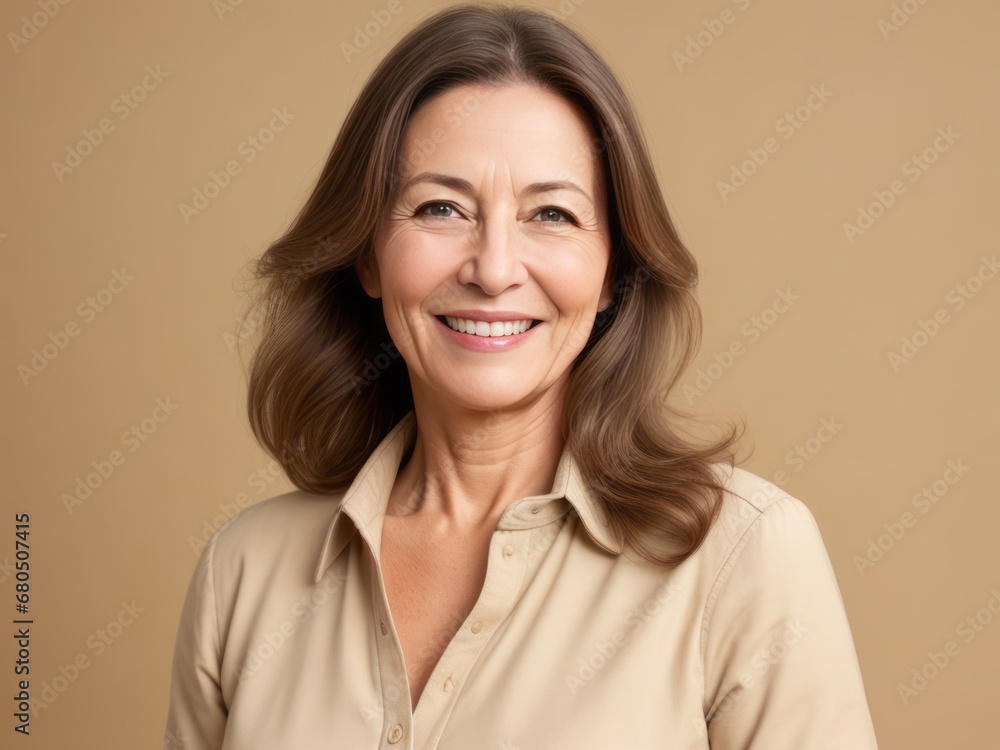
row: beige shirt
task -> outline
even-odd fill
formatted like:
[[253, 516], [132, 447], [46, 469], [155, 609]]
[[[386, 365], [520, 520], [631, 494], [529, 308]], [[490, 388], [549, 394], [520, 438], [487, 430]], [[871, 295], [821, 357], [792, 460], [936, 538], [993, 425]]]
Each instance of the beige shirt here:
[[248, 507], [215, 534], [201, 554], [184, 603], [174, 656], [165, 748], [248, 750], [655, 750], [870, 750], [877, 744], [844, 604], [818, 526], [804, 503], [744, 469], [716, 466], [738, 497], [727, 494], [722, 513], [697, 553], [672, 570], [628, 559], [616, 547], [568, 449], [562, 453], [551, 494], [519, 499], [505, 510], [491, 539], [485, 583], [477, 603], [441, 656], [412, 712], [405, 667], [381, 576], [379, 548], [384, 510], [402, 457], [415, 438], [416, 423], [411, 411], [377, 447], [346, 493], [325, 496], [296, 491]]

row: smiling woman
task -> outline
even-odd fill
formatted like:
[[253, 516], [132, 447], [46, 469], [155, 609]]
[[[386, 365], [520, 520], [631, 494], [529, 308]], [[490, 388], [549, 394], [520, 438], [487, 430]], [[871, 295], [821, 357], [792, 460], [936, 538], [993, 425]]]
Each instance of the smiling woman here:
[[[537, 85], [507, 85], [471, 90], [479, 105], [423, 163], [435, 171], [408, 178], [394, 198], [373, 251], [357, 265], [367, 295], [382, 299], [386, 327], [405, 360], [420, 424], [422, 408], [463, 420], [465, 411], [498, 408], [510, 411], [525, 409], [542, 399], [558, 410], [572, 365], [592, 331], [596, 311], [606, 309], [612, 301], [611, 250], [601, 166], [598, 156], [588, 152], [592, 134], [587, 120], [561, 97]], [[445, 123], [445, 114], [470, 95], [471, 86], [454, 87], [424, 103], [408, 124], [402, 146], [404, 156]], [[482, 358], [488, 352], [505, 352], [503, 357]], [[545, 178], [563, 173], [567, 176], [559, 181]]]
[[255, 434], [299, 489], [245, 509], [209, 540], [191, 582], [178, 631], [167, 731], [187, 748], [523, 748], [875, 748], [875, 738], [843, 602], [816, 523], [804, 503], [734, 464], [735, 428], [713, 444], [693, 441], [681, 413], [665, 399], [694, 354], [700, 334], [696, 263], [673, 229], [632, 107], [611, 71], [580, 34], [542, 12], [519, 7], [455, 5], [425, 20], [402, 39], [375, 70], [347, 116], [316, 187], [291, 227], [259, 260], [261, 331], [249, 374], [249, 414]]

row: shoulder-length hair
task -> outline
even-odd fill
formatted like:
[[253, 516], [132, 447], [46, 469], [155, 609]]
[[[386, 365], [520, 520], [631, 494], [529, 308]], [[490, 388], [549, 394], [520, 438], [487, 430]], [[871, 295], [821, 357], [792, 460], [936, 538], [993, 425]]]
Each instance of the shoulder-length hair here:
[[248, 379], [248, 414], [254, 435], [301, 490], [329, 494], [346, 488], [377, 445], [413, 404], [406, 367], [386, 329], [380, 302], [364, 294], [354, 265], [369, 255], [400, 178], [400, 148], [407, 120], [428, 97], [463, 84], [494, 86], [525, 83], [545, 87], [578, 107], [590, 121], [605, 177], [615, 282], [612, 306], [598, 315], [591, 337], [573, 365], [563, 417], [563, 435], [589, 487], [605, 510], [613, 536], [647, 561], [673, 567], [694, 552], [704, 540], [722, 505], [724, 486], [712, 463], [733, 463], [738, 431], [732, 425], [718, 442], [698, 442], [681, 434], [675, 421], [687, 416], [666, 399], [701, 343], [701, 315], [695, 295], [697, 265], [671, 223], [634, 109], [613, 72], [581, 34], [544, 12], [520, 6], [453, 5], [422, 21], [391, 49], [369, 78], [349, 112], [313, 191], [290, 227], [253, 265], [254, 280], [264, 283], [254, 318], [259, 336]]

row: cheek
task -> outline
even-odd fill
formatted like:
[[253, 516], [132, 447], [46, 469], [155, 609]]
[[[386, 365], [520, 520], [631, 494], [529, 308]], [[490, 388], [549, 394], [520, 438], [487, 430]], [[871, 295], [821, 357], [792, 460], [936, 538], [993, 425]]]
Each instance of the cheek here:
[[388, 295], [408, 307], [427, 301], [454, 271], [448, 262], [448, 253], [440, 240], [426, 235], [410, 234], [396, 240], [385, 248], [380, 263], [382, 281]]
[[535, 274], [537, 279], [544, 282], [545, 288], [552, 302], [559, 308], [567, 311], [587, 307], [596, 306], [602, 291], [608, 263], [610, 259], [607, 253], [592, 247], [585, 248], [575, 245], [564, 252], [550, 253], [545, 262], [537, 265]]

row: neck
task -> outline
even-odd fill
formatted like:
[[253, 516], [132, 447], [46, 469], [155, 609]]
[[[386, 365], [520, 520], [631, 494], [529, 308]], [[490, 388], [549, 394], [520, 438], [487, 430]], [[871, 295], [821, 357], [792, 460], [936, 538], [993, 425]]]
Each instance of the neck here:
[[440, 404], [414, 390], [414, 411], [418, 427], [412, 453], [398, 473], [386, 513], [393, 516], [414, 516], [429, 524], [429, 528], [446, 533], [493, 529], [506, 507], [521, 498], [550, 492], [563, 447], [561, 432], [563, 398], [562, 389], [555, 387], [530, 404], [498, 410], [473, 409], [453, 404]]

